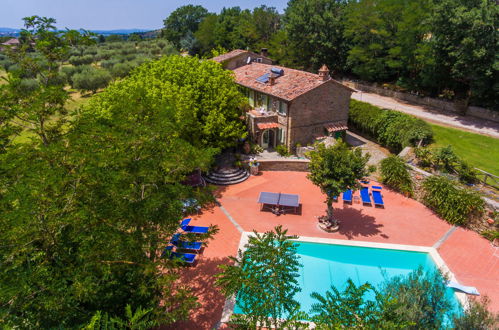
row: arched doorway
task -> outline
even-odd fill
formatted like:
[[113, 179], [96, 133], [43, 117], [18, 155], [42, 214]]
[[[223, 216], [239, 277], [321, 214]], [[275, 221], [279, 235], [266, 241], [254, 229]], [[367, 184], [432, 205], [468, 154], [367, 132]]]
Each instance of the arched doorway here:
[[263, 149], [273, 148], [275, 145], [275, 134], [274, 129], [268, 129], [264, 131], [262, 135], [262, 141], [261, 145]]

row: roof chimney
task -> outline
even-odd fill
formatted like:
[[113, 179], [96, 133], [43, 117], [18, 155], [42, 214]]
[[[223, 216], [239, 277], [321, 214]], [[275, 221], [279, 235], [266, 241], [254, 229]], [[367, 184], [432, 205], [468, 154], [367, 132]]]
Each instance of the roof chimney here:
[[271, 86], [275, 85], [277, 76], [273, 73], [271, 73], [269, 77], [269, 85]]
[[261, 48], [261, 52], [260, 54], [265, 57], [268, 57], [268, 49], [266, 48]]
[[319, 79], [320, 77], [322, 81], [328, 81], [330, 78], [329, 71], [328, 67], [324, 64], [323, 65], [319, 70], [318, 73]]

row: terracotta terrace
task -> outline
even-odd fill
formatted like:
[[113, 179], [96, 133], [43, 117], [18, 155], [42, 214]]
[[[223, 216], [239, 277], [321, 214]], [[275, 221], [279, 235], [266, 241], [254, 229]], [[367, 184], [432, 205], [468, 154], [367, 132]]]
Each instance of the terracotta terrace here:
[[[407, 198], [384, 187], [383, 192], [385, 208], [376, 208], [354, 203], [351, 205], [343, 204], [341, 198], [334, 204], [336, 215], [341, 221], [340, 231], [328, 234], [317, 227], [317, 217], [325, 213], [325, 198], [317, 187], [308, 180], [305, 172], [264, 172], [239, 184], [220, 188], [216, 196], [221, 205], [202, 210], [201, 214], [193, 216], [192, 224], [197, 225], [218, 224], [220, 231], [205, 249], [196, 267], [186, 267], [183, 271], [183, 283], [190, 283], [200, 300], [202, 307], [194, 311], [190, 320], [181, 324], [176, 324], [174, 328], [191, 329], [211, 329], [219, 325], [225, 300], [213, 284], [214, 280], [213, 275], [219, 272], [217, 266], [228, 261], [228, 256], [235, 256], [242, 232], [256, 231], [262, 232], [271, 230], [279, 224], [288, 229], [290, 234], [302, 236], [412, 245], [436, 248], [450, 270], [463, 285], [474, 286], [484, 295], [488, 295], [491, 300], [491, 309], [495, 312], [499, 311], [499, 251], [477, 233], [460, 228], [455, 228], [439, 218], [430, 210], [415, 200]], [[257, 199], [261, 191], [265, 191], [300, 194], [301, 207], [298, 214], [288, 214], [277, 216], [270, 212], [261, 211]]]

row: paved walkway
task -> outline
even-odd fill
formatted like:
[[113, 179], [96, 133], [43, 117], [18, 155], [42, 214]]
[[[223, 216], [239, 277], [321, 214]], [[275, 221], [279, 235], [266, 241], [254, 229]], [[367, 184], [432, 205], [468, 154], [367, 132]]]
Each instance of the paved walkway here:
[[461, 116], [448, 112], [442, 112], [437, 109], [424, 106], [410, 104], [400, 100], [375, 94], [362, 92], [353, 93], [351, 98], [361, 101], [369, 103], [380, 107], [399, 111], [410, 114], [428, 121], [469, 131], [497, 138], [499, 138], [499, 123], [467, 116]]
[[[213, 275], [219, 272], [218, 265], [229, 262], [228, 256], [235, 256], [241, 235], [234, 222], [243, 230], [263, 232], [271, 230], [278, 225], [283, 225], [292, 234], [304, 236], [424, 246], [432, 247], [439, 243], [438, 250], [450, 269], [462, 284], [476, 286], [480, 292], [491, 297], [491, 309], [499, 312], [499, 252], [492, 247], [489, 242], [475, 233], [461, 229], [453, 230], [452, 226], [440, 219], [428, 209], [416, 201], [384, 188], [383, 195], [386, 205], [385, 209], [363, 206], [359, 204], [345, 205], [341, 201], [334, 204], [336, 216], [342, 221], [340, 231], [336, 233], [325, 233], [317, 227], [317, 216], [325, 214], [324, 194], [306, 178], [305, 172], [269, 172], [252, 177], [240, 184], [218, 188], [217, 198], [224, 210], [217, 206], [204, 211], [199, 215], [193, 217], [193, 224], [198, 225], [218, 224], [220, 231], [205, 250], [197, 266], [186, 268], [183, 272], [181, 282], [189, 284], [199, 298], [202, 308], [194, 310], [190, 321], [176, 324], [174, 328], [191, 329], [211, 329], [217, 326], [220, 319], [225, 299], [214, 285]], [[270, 212], [262, 212], [256, 201], [260, 191], [266, 191], [301, 194], [301, 208], [299, 214], [289, 214], [277, 216]]]

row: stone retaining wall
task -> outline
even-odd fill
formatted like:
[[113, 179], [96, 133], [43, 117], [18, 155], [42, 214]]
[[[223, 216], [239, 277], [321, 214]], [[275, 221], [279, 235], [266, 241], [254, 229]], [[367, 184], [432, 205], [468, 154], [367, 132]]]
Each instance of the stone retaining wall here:
[[308, 165], [311, 160], [305, 159], [263, 159], [257, 161], [260, 163], [259, 170], [262, 171], [308, 171]]
[[466, 109], [462, 103], [456, 102], [450, 102], [445, 100], [427, 97], [424, 97], [408, 93], [400, 92], [372, 85], [344, 80], [343, 82], [345, 85], [363, 92], [371, 93], [394, 98], [400, 100], [420, 105], [433, 107], [443, 111], [458, 114], [462, 114], [464, 113], [468, 116], [492, 121], [499, 122], [499, 111], [494, 111], [479, 107], [474, 106], [470, 106]]

